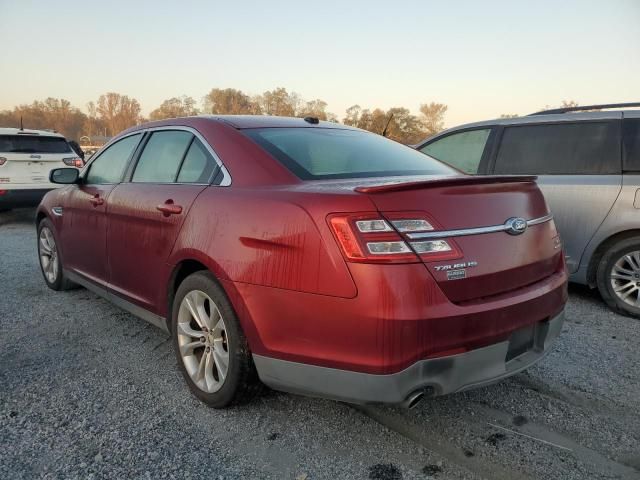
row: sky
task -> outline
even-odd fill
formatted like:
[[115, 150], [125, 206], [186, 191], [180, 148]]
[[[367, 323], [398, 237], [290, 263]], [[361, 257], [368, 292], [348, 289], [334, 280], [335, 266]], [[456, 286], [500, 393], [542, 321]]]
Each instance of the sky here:
[[108, 2], [65, 0], [0, 0], [0, 110], [47, 97], [65, 98], [81, 109], [101, 94], [112, 90], [138, 99], [145, 115], [169, 97], [188, 95], [199, 101], [212, 88], [236, 88], [253, 95], [278, 87], [297, 92], [306, 100], [321, 98], [341, 120], [347, 107], [357, 104], [364, 108], [405, 106], [417, 114], [420, 104], [434, 101], [447, 104], [446, 126], [497, 117], [501, 114], [526, 114], [571, 99], [583, 104], [640, 101], [640, 0], [423, 1], [360, 0], [282, 1], [112, 0]]

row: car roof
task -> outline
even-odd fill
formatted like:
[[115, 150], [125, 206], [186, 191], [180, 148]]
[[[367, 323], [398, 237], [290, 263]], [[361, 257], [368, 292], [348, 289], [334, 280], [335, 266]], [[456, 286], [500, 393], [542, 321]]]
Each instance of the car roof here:
[[57, 132], [48, 130], [42, 130], [22, 129], [10, 127], [0, 127], [0, 135], [35, 135], [42, 136], [59, 137], [64, 138], [64, 136]]
[[223, 122], [237, 129], [254, 128], [275, 128], [298, 127], [314, 127], [344, 129], [350, 129], [357, 130], [356, 128], [332, 122], [324, 121], [320, 121], [316, 123], [307, 122], [304, 118], [294, 117], [288, 117], [268, 115], [202, 115], [199, 117]]

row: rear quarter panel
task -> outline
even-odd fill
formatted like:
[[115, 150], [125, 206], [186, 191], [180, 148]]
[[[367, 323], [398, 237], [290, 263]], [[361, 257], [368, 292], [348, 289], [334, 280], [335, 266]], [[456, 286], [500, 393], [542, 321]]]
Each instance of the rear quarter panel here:
[[[209, 187], [198, 197], [185, 221], [170, 259], [170, 264], [175, 265], [183, 260], [191, 258], [207, 264], [219, 279], [311, 293], [349, 298], [354, 297], [357, 291], [348, 269], [326, 225], [324, 218], [332, 207], [327, 206], [313, 194], [301, 200], [311, 205], [307, 208], [298, 202], [301, 194], [293, 194], [284, 189], [259, 188], [249, 189], [241, 188]], [[319, 219], [313, 219], [314, 203]], [[358, 205], [362, 207], [364, 198], [359, 198]]]

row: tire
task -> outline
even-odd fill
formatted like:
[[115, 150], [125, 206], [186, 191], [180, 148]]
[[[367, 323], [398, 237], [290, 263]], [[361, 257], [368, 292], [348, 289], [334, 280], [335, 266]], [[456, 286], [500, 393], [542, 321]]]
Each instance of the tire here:
[[224, 408], [231, 405], [245, 403], [259, 393], [262, 387], [257, 374], [246, 338], [235, 313], [224, 292], [210, 272], [201, 271], [188, 276], [178, 287], [173, 304], [171, 322], [171, 332], [178, 366], [189, 388], [194, 395], [208, 406], [215, 408]]
[[632, 237], [620, 241], [611, 246], [600, 259], [597, 269], [597, 286], [602, 297], [609, 307], [616, 312], [628, 316], [640, 318], [640, 237]]
[[49, 219], [45, 218], [40, 221], [37, 228], [38, 240], [38, 257], [41, 270], [44, 279], [48, 287], [56, 291], [68, 290], [74, 288], [76, 285], [65, 277], [61, 258], [59, 254], [58, 242], [53, 225]]

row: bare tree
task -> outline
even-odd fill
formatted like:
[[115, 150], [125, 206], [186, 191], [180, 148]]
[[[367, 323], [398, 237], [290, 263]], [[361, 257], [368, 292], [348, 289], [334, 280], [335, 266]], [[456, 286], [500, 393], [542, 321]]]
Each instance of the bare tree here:
[[298, 117], [306, 117], [308, 116], [315, 117], [321, 120], [330, 120], [330, 118], [335, 118], [335, 116], [326, 110], [328, 105], [325, 101], [318, 99], [310, 101], [305, 101], [296, 113]]
[[441, 131], [444, 129], [444, 117], [448, 108], [447, 105], [439, 103], [432, 102], [428, 104], [422, 104], [420, 107], [420, 111], [423, 115], [424, 133], [427, 135], [432, 135]]
[[225, 89], [213, 88], [203, 99], [205, 113], [220, 114], [257, 114], [261, 113], [258, 101], [251, 98], [240, 90], [229, 88]]
[[359, 124], [360, 118], [362, 114], [362, 108], [357, 104], [347, 108], [345, 117], [344, 117], [342, 122], [346, 125], [357, 127]]
[[261, 108], [262, 114], [281, 116], [295, 116], [300, 104], [300, 97], [294, 93], [288, 93], [286, 89], [281, 87], [279, 87], [271, 91], [264, 92], [258, 99]]
[[128, 96], [113, 92], [109, 92], [100, 96], [97, 103], [97, 110], [100, 120], [104, 122], [108, 135], [113, 136], [125, 129], [140, 123], [141, 119], [140, 114], [141, 110], [139, 102], [135, 99], [129, 98]]
[[150, 113], [150, 120], [159, 120], [169, 118], [184, 117], [198, 115], [199, 111], [196, 107], [196, 102], [192, 97], [187, 96], [173, 97], [162, 102], [161, 105]]
[[12, 110], [6, 110], [0, 113], [0, 121], [3, 126], [9, 126], [20, 127], [21, 123], [25, 128], [38, 129], [51, 129], [61, 133], [70, 139], [76, 139], [80, 137], [86, 119], [86, 115], [72, 105], [68, 100], [49, 97], [43, 101], [35, 101], [30, 104], [25, 104], [17, 106]]

